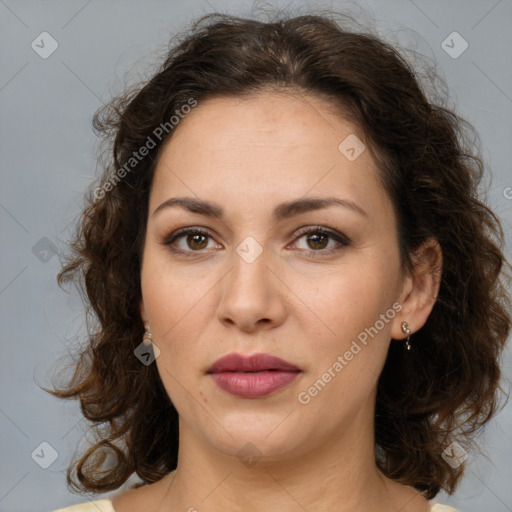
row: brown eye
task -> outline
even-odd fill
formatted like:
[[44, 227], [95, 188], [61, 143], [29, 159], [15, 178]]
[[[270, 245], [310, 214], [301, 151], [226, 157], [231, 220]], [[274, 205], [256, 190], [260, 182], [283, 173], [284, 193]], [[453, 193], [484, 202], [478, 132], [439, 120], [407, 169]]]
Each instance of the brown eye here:
[[203, 234], [191, 234], [186, 236], [186, 242], [187, 244], [191, 249], [198, 250], [202, 249], [206, 247], [208, 242], [208, 237]]
[[[306, 252], [307, 255], [313, 257], [328, 256], [341, 249], [344, 247], [349, 246], [351, 242], [350, 239], [341, 233], [319, 226], [315, 228], [307, 228], [302, 231], [294, 244], [298, 248]], [[307, 247], [301, 247], [299, 241], [304, 240], [303, 244]]]
[[[203, 249], [208, 249], [208, 243], [213, 240], [211, 234], [198, 228], [188, 227], [176, 231], [167, 236], [163, 242], [164, 245], [168, 246], [172, 252], [189, 256], [194, 256], [194, 253], [202, 254], [208, 252]], [[214, 248], [221, 248], [223, 247], [217, 244]]]
[[320, 249], [324, 249], [327, 245], [329, 240], [329, 236], [327, 234], [313, 233], [308, 235], [307, 236], [307, 241], [308, 243], [311, 248], [316, 250]]

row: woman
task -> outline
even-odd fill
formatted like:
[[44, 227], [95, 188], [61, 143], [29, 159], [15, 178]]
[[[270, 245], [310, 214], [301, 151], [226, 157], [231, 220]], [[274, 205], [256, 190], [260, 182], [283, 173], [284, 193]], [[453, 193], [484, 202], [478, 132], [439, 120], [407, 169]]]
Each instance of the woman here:
[[[411, 512], [454, 510], [433, 501], [440, 489], [453, 492], [462, 476], [471, 436], [492, 417], [498, 405], [499, 357], [510, 329], [509, 300], [504, 281], [501, 224], [476, 195], [484, 165], [466, 142], [463, 119], [427, 99], [408, 63], [390, 46], [374, 36], [353, 32], [325, 17], [303, 16], [266, 23], [213, 14], [198, 21], [188, 35], [172, 48], [161, 68], [143, 87], [113, 101], [95, 115], [95, 126], [111, 145], [111, 159], [82, 216], [71, 257], [58, 277], [60, 283], [73, 278], [81, 282], [98, 323], [69, 383], [54, 395], [80, 400], [84, 416], [93, 422], [99, 440], [68, 470], [68, 484], [81, 491], [104, 492], [117, 489], [135, 472], [143, 482], [113, 498], [88, 504], [93, 511], [312, 510]], [[89, 510], [85, 504], [61, 510]]]

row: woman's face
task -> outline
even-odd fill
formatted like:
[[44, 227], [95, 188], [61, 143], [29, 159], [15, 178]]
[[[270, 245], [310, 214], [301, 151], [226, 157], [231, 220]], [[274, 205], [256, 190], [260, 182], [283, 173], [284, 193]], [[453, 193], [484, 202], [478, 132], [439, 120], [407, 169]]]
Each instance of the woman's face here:
[[[342, 434], [371, 435], [377, 379], [385, 361], [391, 337], [400, 337], [401, 305], [405, 282], [401, 272], [393, 207], [378, 178], [377, 169], [368, 149], [361, 147], [354, 127], [330, 111], [319, 99], [274, 92], [242, 98], [214, 98], [201, 102], [180, 122], [161, 153], [152, 186], [141, 276], [142, 291], [141, 316], [150, 324], [153, 340], [161, 352], [155, 363], [167, 392], [180, 416], [180, 442], [190, 438], [231, 456], [249, 442], [268, 460], [299, 456], [340, 440]], [[212, 364], [222, 357], [234, 353], [248, 355], [263, 353], [281, 358], [300, 371], [244, 373], [236, 372], [207, 373]], [[196, 228], [200, 233], [172, 237], [181, 228]], [[175, 198], [188, 198], [190, 208], [165, 202]], [[330, 198], [340, 202], [317, 207], [310, 201]], [[207, 213], [206, 203], [213, 205], [216, 214]], [[271, 387], [276, 380], [284, 385], [278, 389]]]

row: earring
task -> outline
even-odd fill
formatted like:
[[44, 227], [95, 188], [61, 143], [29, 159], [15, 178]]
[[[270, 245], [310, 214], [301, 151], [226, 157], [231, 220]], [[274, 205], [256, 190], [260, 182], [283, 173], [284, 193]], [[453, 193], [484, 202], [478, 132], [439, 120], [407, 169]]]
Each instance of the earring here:
[[405, 346], [406, 350], [411, 351], [410, 336], [411, 331], [410, 330], [407, 322], [402, 322], [402, 323], [401, 327], [403, 332], [408, 335], [405, 342]]
[[143, 342], [147, 345], [151, 345], [152, 343], [152, 339], [151, 332], [150, 328], [149, 323], [145, 323], [145, 332], [143, 338]]

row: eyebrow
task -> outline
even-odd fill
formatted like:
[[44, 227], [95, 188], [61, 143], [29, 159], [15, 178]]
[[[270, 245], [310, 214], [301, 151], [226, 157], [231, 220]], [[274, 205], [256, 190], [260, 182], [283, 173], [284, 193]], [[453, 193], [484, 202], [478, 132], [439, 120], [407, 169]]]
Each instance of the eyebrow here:
[[[333, 197], [310, 197], [290, 201], [279, 204], [274, 210], [272, 218], [276, 221], [280, 221], [306, 212], [313, 211], [333, 206], [340, 206], [351, 210], [367, 218], [367, 212], [354, 202], [350, 200]], [[153, 216], [165, 209], [173, 207], [181, 207], [191, 212], [211, 217], [224, 218], [224, 210], [220, 204], [191, 197], [172, 197], [160, 204], [153, 212]]]

